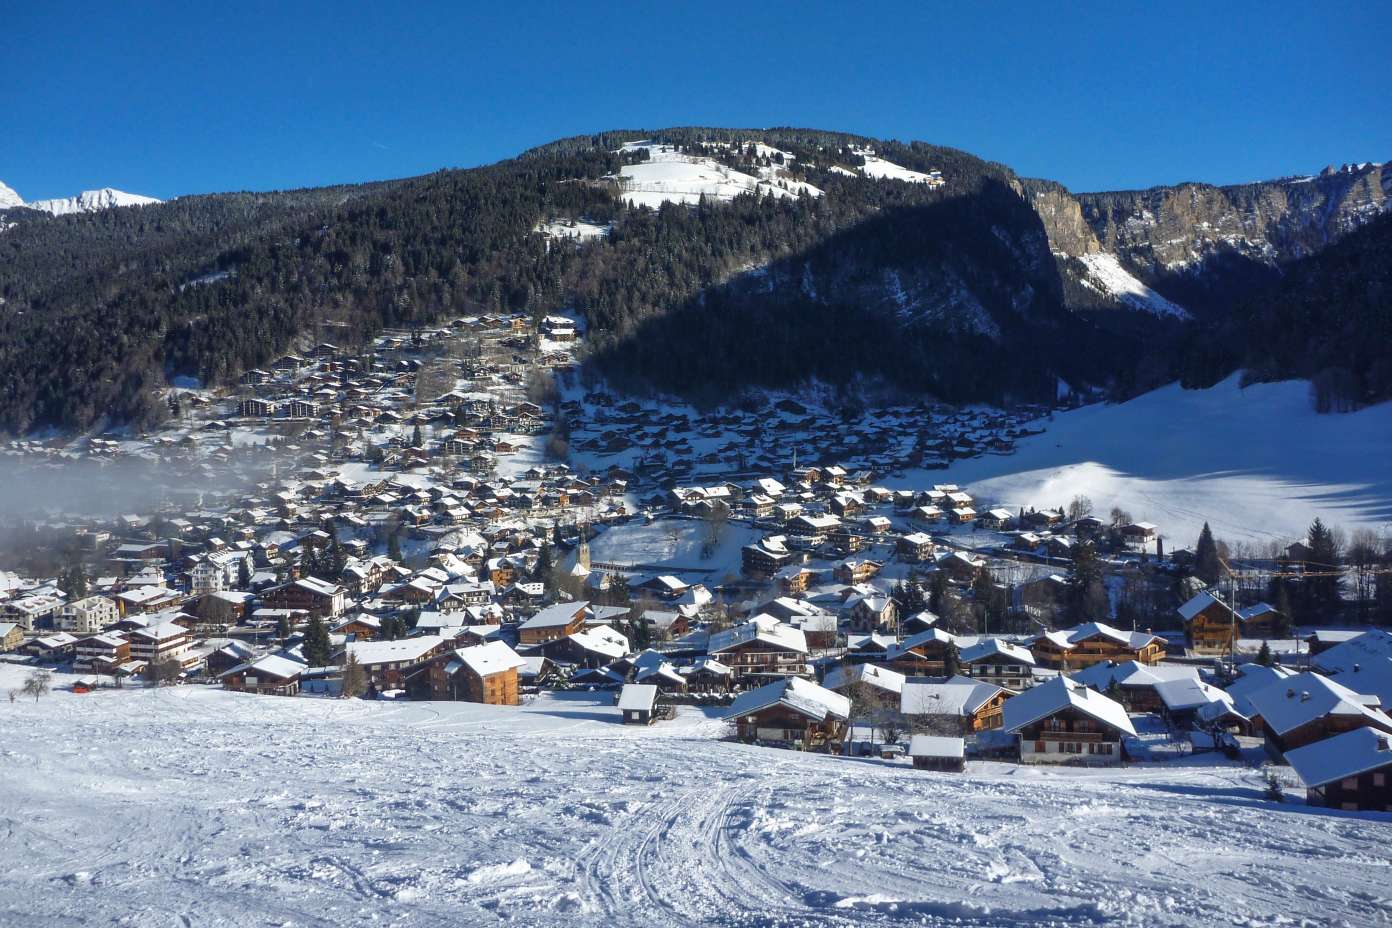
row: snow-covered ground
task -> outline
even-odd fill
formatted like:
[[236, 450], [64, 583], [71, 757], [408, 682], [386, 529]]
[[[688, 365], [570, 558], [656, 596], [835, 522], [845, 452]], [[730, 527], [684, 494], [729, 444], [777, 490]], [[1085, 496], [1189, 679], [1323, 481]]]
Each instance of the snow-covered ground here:
[[1138, 519], [1156, 523], [1172, 547], [1192, 545], [1205, 520], [1219, 536], [1231, 540], [1298, 539], [1315, 516], [1348, 529], [1363, 524], [1381, 530], [1392, 515], [1392, 402], [1345, 414], [1316, 414], [1310, 407], [1307, 382], [1294, 381], [1239, 387], [1236, 374], [1209, 390], [1184, 390], [1174, 384], [1122, 404], [1088, 406], [1056, 415], [1044, 434], [1021, 440], [1012, 456], [988, 456], [954, 463], [949, 470], [908, 474], [891, 485], [919, 486], [950, 481], [968, 486], [975, 496], [1009, 508], [1066, 506], [1075, 494], [1087, 495], [1102, 515], [1118, 504]]
[[645, 205], [655, 209], [665, 202], [697, 204], [703, 196], [710, 200], [728, 200], [747, 193], [785, 197], [796, 196], [803, 192], [818, 197], [822, 192], [812, 185], [781, 176], [776, 168], [764, 168], [758, 177], [733, 169], [714, 160], [687, 155], [670, 146], [645, 142], [635, 142], [624, 145], [623, 151], [648, 150], [649, 161], [623, 167], [618, 178], [626, 201], [635, 206]]
[[1135, 309], [1159, 316], [1185, 320], [1190, 318], [1188, 311], [1164, 297], [1136, 278], [1121, 265], [1116, 255], [1104, 252], [1080, 255], [1079, 260], [1087, 267], [1088, 274], [1083, 283]]
[[[1091, 772], [1042, 771], [1005, 764], [972, 764], [965, 776], [918, 772], [904, 765], [762, 749], [718, 741], [724, 726], [691, 709], [651, 729], [623, 725], [602, 696], [544, 697], [523, 710], [440, 703], [390, 703], [244, 696], [195, 687], [149, 691], [132, 689], [0, 704], [0, 849], [0, 923], [11, 925], [119, 924], [124, 926], [533, 925], [1156, 925], [1385, 924], [1391, 903], [1386, 815], [1341, 813], [1263, 802], [1258, 773], [1242, 767], [1203, 767], [1200, 757], [1162, 766]], [[0, 667], [0, 686], [14, 686], [16, 671]]]
[[569, 238], [582, 241], [604, 237], [608, 235], [612, 225], [595, 223], [584, 220], [570, 219], [562, 219], [553, 221], [545, 221], [538, 224], [537, 231], [550, 238]]

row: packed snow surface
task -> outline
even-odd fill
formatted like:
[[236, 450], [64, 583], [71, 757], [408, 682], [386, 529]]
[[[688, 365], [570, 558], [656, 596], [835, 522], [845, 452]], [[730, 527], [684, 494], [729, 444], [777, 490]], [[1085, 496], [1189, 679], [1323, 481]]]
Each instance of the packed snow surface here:
[[1110, 296], [1135, 309], [1159, 316], [1187, 319], [1191, 316], [1184, 308], [1168, 300], [1136, 278], [1121, 265], [1116, 255], [1108, 253], [1093, 253], [1079, 256], [1079, 260], [1087, 267], [1088, 275], [1083, 282], [1104, 294]]
[[[972, 763], [965, 775], [918, 772], [905, 765], [779, 751], [718, 741], [723, 726], [690, 709], [652, 728], [622, 725], [607, 696], [547, 696], [522, 709], [451, 703], [397, 703], [246, 696], [187, 686], [52, 696], [2, 705], [0, 751], [6, 776], [0, 800], [5, 867], [0, 868], [0, 923], [11, 925], [279, 925], [834, 926], [906, 924], [989, 926], [1375, 924], [1389, 919], [1387, 818], [1263, 802], [1259, 773], [1239, 766], [1159, 765], [1083, 773]], [[0, 667], [0, 686], [16, 686], [19, 672]]]
[[891, 483], [917, 486], [947, 480], [969, 486], [975, 496], [1009, 508], [1066, 506], [1076, 494], [1088, 496], [1101, 515], [1118, 505], [1137, 519], [1158, 524], [1169, 548], [1192, 545], [1205, 520], [1218, 536], [1231, 540], [1298, 540], [1315, 516], [1350, 529], [1360, 524], [1381, 529], [1392, 517], [1392, 402], [1345, 414], [1316, 414], [1310, 406], [1307, 383], [1299, 380], [1240, 387], [1238, 374], [1208, 389], [1187, 391], [1173, 384], [1122, 404], [1088, 406], [1056, 415], [1043, 434], [1022, 439], [1011, 456], [987, 456], [955, 463], [946, 471], [920, 472]]
[[[624, 145], [621, 151], [647, 150], [648, 161], [622, 167], [617, 177], [624, 198], [634, 206], [645, 205], [655, 209], [665, 202], [696, 204], [703, 196], [710, 200], [728, 200], [744, 194], [756, 193], [778, 197], [791, 197], [803, 192], [818, 197], [822, 192], [812, 185], [783, 176], [776, 167], [763, 168], [759, 177], [736, 170], [714, 160], [681, 153], [674, 146], [646, 142], [635, 142]], [[760, 153], [766, 154], [775, 150], [763, 146]]]

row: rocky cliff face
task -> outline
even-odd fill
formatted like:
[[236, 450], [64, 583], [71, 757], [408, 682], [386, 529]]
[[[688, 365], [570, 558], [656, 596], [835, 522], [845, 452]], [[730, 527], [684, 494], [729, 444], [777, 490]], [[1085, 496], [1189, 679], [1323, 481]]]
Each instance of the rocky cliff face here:
[[1211, 261], [1237, 258], [1273, 267], [1314, 253], [1392, 208], [1392, 164], [1365, 164], [1325, 170], [1320, 175], [1225, 187], [1190, 184], [1136, 191], [1072, 194], [1057, 184], [1032, 181], [1025, 186], [1056, 253], [1076, 257], [1101, 251], [1114, 253], [1135, 273], [1152, 283], [1177, 275], [1200, 275]]

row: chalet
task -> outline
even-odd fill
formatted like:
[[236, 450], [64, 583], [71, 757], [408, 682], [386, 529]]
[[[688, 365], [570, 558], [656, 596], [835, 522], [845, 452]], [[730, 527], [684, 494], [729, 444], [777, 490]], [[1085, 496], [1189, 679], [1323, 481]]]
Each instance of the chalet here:
[[1239, 617], [1228, 605], [1205, 589], [1196, 594], [1178, 608], [1191, 647], [1197, 654], [1218, 655], [1230, 653], [1236, 638], [1239, 625]]
[[899, 708], [902, 716], [937, 733], [948, 733], [961, 736], [999, 729], [1002, 724], [1002, 709], [1010, 695], [1003, 688], [983, 681], [978, 681], [958, 675], [944, 681], [936, 678], [908, 677], [903, 684]]
[[24, 641], [24, 631], [16, 622], [0, 622], [0, 653], [5, 653], [17, 650]]
[[915, 769], [945, 772], [961, 772], [965, 770], [965, 740], [960, 737], [951, 737], [920, 734], [914, 734], [910, 741], [908, 752]]
[[787, 524], [789, 534], [806, 541], [819, 543], [827, 538], [831, 532], [841, 526], [841, 520], [834, 515], [826, 514], [819, 515], [799, 515], [790, 520]]
[[1104, 692], [1117, 699], [1131, 712], [1163, 712], [1164, 703], [1158, 688], [1162, 684], [1180, 680], [1198, 681], [1198, 669], [1191, 665], [1144, 665], [1134, 660], [1117, 663], [1109, 660], [1095, 663], [1071, 675], [1072, 679], [1100, 692]]
[[262, 596], [262, 602], [267, 608], [301, 610], [312, 616], [323, 618], [337, 617], [345, 610], [346, 592], [339, 585], [311, 577], [305, 577], [268, 589]]
[[60, 608], [57, 615], [57, 626], [62, 630], [73, 634], [82, 635], [95, 634], [118, 622], [120, 618], [119, 608], [113, 600], [105, 596], [93, 595], [67, 604]]
[[518, 641], [524, 645], [535, 645], [557, 640], [580, 632], [584, 627], [589, 607], [588, 602], [564, 602], [548, 607], [538, 612], [518, 627]]
[[889, 647], [885, 659], [893, 669], [910, 676], [947, 676], [947, 654], [958, 646], [956, 637], [938, 628], [930, 628]]
[[277, 407], [274, 402], [262, 398], [250, 397], [240, 401], [238, 405], [238, 416], [250, 418], [268, 418], [275, 415]]
[[18, 650], [23, 654], [30, 656], [41, 662], [56, 663], [67, 659], [73, 655], [78, 638], [65, 632], [58, 632], [51, 635], [31, 639], [20, 646]]
[[939, 569], [946, 571], [953, 579], [962, 582], [972, 582], [985, 566], [985, 561], [974, 557], [963, 551], [954, 551], [944, 557], [938, 559], [936, 563]]
[[996, 508], [980, 514], [977, 521], [982, 527], [997, 530], [1007, 530], [1013, 525], [1014, 515], [1007, 509]]
[[438, 635], [424, 635], [392, 641], [348, 642], [345, 654], [355, 659], [363, 671], [370, 691], [403, 689], [434, 658], [447, 651], [450, 641]]
[[1260, 602], [1237, 611], [1244, 637], [1266, 639], [1288, 637], [1291, 625], [1289, 618], [1267, 602]]
[[1148, 632], [1125, 632], [1104, 624], [1093, 622], [1068, 630], [1048, 632], [1031, 640], [1029, 644], [1037, 663], [1043, 667], [1062, 670], [1081, 669], [1106, 661], [1121, 663], [1131, 660], [1148, 665], [1158, 664], [1165, 658], [1164, 640]]
[[932, 537], [925, 533], [917, 532], [899, 537], [896, 541], [896, 552], [901, 560], [912, 563], [928, 562], [933, 559], [935, 548]]
[[133, 587], [115, 594], [115, 599], [122, 616], [146, 614], [162, 611], [179, 606], [183, 599], [183, 594], [160, 586], [150, 585]]
[[130, 631], [127, 636], [130, 643], [130, 655], [132, 660], [142, 661], [151, 666], [175, 660], [185, 669], [198, 665], [200, 658], [190, 651], [191, 637], [189, 630], [176, 622], [170, 621]]
[[1013, 643], [997, 638], [986, 638], [961, 651], [959, 658], [962, 672], [974, 679], [991, 683], [1017, 693], [1034, 684], [1035, 658], [1029, 650]]
[[[596, 627], [582, 630], [561, 638], [549, 640], [539, 646], [545, 656], [557, 664], [567, 664], [575, 667], [595, 669], [608, 665], [627, 654], [629, 650], [628, 637], [609, 627]], [[621, 675], [617, 682], [623, 682]]]
[[658, 686], [650, 684], [628, 683], [621, 688], [617, 704], [622, 716], [624, 724], [638, 724], [651, 725], [656, 718], [656, 702], [658, 694]]
[[481, 704], [513, 706], [519, 705], [519, 671], [528, 663], [503, 641], [494, 641], [450, 652], [432, 662], [430, 676], [433, 698], [462, 700]]
[[1120, 530], [1123, 537], [1129, 545], [1143, 546], [1154, 541], [1157, 535], [1158, 527], [1150, 522], [1134, 522], [1122, 526]]
[[710, 634], [706, 653], [732, 669], [736, 684], [762, 678], [796, 676], [806, 674], [808, 649], [805, 635], [801, 630], [780, 622], [772, 616], [760, 614], [744, 624]]
[[373, 641], [380, 637], [382, 630], [382, 620], [376, 616], [366, 613], [360, 613], [353, 616], [348, 617], [331, 628], [332, 633], [345, 636], [348, 640], [361, 641]]
[[876, 561], [870, 560], [846, 560], [837, 564], [833, 570], [833, 577], [838, 581], [845, 584], [851, 585], [864, 583], [880, 573], [883, 565]]
[[806, 592], [810, 584], [818, 575], [815, 571], [799, 565], [791, 565], [778, 571], [774, 577], [781, 592], [788, 596]]
[[760, 577], [772, 577], [780, 570], [796, 561], [800, 556], [787, 548], [785, 536], [776, 535], [764, 538], [754, 544], [745, 546], [741, 551], [742, 569], [746, 575]]
[[842, 606], [848, 618], [850, 630], [859, 633], [870, 633], [876, 631], [894, 632], [898, 624], [898, 605], [892, 597], [877, 593], [853, 596]]
[[687, 692], [727, 692], [731, 687], [733, 676], [733, 668], [714, 658], [698, 658], [694, 664], [683, 671]]
[[898, 710], [902, 692], [907, 677], [897, 672], [871, 663], [836, 664], [828, 670], [822, 682], [824, 688], [850, 696], [853, 690], [858, 690], [882, 708]]
[[1392, 735], [1373, 728], [1361, 727], [1288, 751], [1285, 758], [1307, 786], [1307, 804], [1351, 811], [1392, 811]]
[[1379, 708], [1380, 700], [1375, 696], [1357, 693], [1318, 673], [1308, 671], [1274, 683], [1249, 695], [1249, 700], [1261, 719], [1268, 752], [1277, 758], [1292, 750], [1354, 729], [1368, 727], [1392, 734], [1392, 720]]
[[1003, 731], [1017, 735], [1021, 762], [1026, 763], [1067, 763], [1091, 765], [1119, 764], [1124, 756], [1124, 737], [1137, 734], [1122, 704], [1062, 676], [1010, 698], [1003, 710]]
[[828, 750], [843, 738], [851, 707], [848, 698], [802, 678], [791, 678], [774, 682], [742, 694], [735, 701], [724, 718], [735, 722], [738, 739], [743, 741], [795, 746], [808, 750]]
[[78, 639], [74, 645], [73, 667], [76, 672], [112, 673], [118, 668], [130, 662], [131, 658], [131, 644], [123, 635], [114, 633], [105, 633]]
[[293, 696], [299, 692], [302, 673], [307, 669], [304, 664], [281, 655], [267, 655], [238, 665], [218, 675], [224, 688], [235, 691], [267, 695]]

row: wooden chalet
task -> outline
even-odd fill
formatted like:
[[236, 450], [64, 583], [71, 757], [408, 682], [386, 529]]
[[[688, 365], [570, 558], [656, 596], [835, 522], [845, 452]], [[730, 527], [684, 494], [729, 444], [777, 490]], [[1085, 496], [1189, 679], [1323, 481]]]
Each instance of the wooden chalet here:
[[1379, 708], [1380, 699], [1376, 696], [1357, 693], [1319, 673], [1307, 671], [1276, 682], [1249, 695], [1248, 699], [1260, 716], [1268, 752], [1277, 758], [1294, 749], [1359, 728], [1372, 728], [1392, 734], [1392, 719]]
[[1307, 786], [1307, 804], [1350, 811], [1392, 811], [1392, 735], [1371, 727], [1361, 727], [1289, 751], [1285, 758]]
[[732, 669], [735, 684], [746, 683], [761, 679], [802, 675], [807, 672], [808, 647], [804, 633], [799, 629], [781, 622], [769, 615], [757, 615], [750, 622], [710, 634], [706, 653]]
[[519, 672], [528, 662], [501, 640], [470, 647], [454, 650], [432, 661], [429, 676], [433, 698], [460, 700], [483, 704], [513, 706], [519, 705]]
[[910, 741], [908, 752], [915, 769], [945, 772], [961, 772], [965, 770], [965, 740], [959, 737], [914, 734]]
[[1021, 763], [1064, 763], [1090, 765], [1116, 765], [1124, 758], [1124, 737], [1137, 734], [1124, 707], [1115, 701], [1065, 677], [1059, 677], [1010, 699], [1003, 709], [1003, 730], [1018, 737]]
[[999, 729], [1003, 723], [1002, 710], [1010, 695], [1006, 690], [993, 684], [958, 675], [945, 680], [929, 677], [912, 677], [904, 679], [899, 706], [900, 715], [940, 733], [950, 732], [962, 736]]
[[1039, 666], [1061, 670], [1080, 669], [1105, 661], [1120, 663], [1132, 660], [1149, 665], [1160, 663], [1165, 658], [1164, 640], [1148, 632], [1126, 632], [1102, 623], [1093, 622], [1072, 629], [1045, 633], [1030, 641], [1030, 648]]
[[1178, 608], [1192, 650], [1198, 654], [1209, 655], [1223, 655], [1231, 652], [1239, 629], [1239, 617], [1228, 605], [1205, 589], [1196, 594]]
[[743, 693], [734, 702], [724, 718], [735, 722], [737, 738], [748, 743], [762, 743], [801, 748], [805, 750], [830, 750], [843, 739], [851, 708], [848, 698], [802, 678], [787, 678]]
[[567, 637], [581, 631], [584, 627], [589, 607], [588, 602], [577, 601], [556, 604], [541, 610], [518, 626], [518, 640], [521, 645], [530, 645], [541, 644]]

